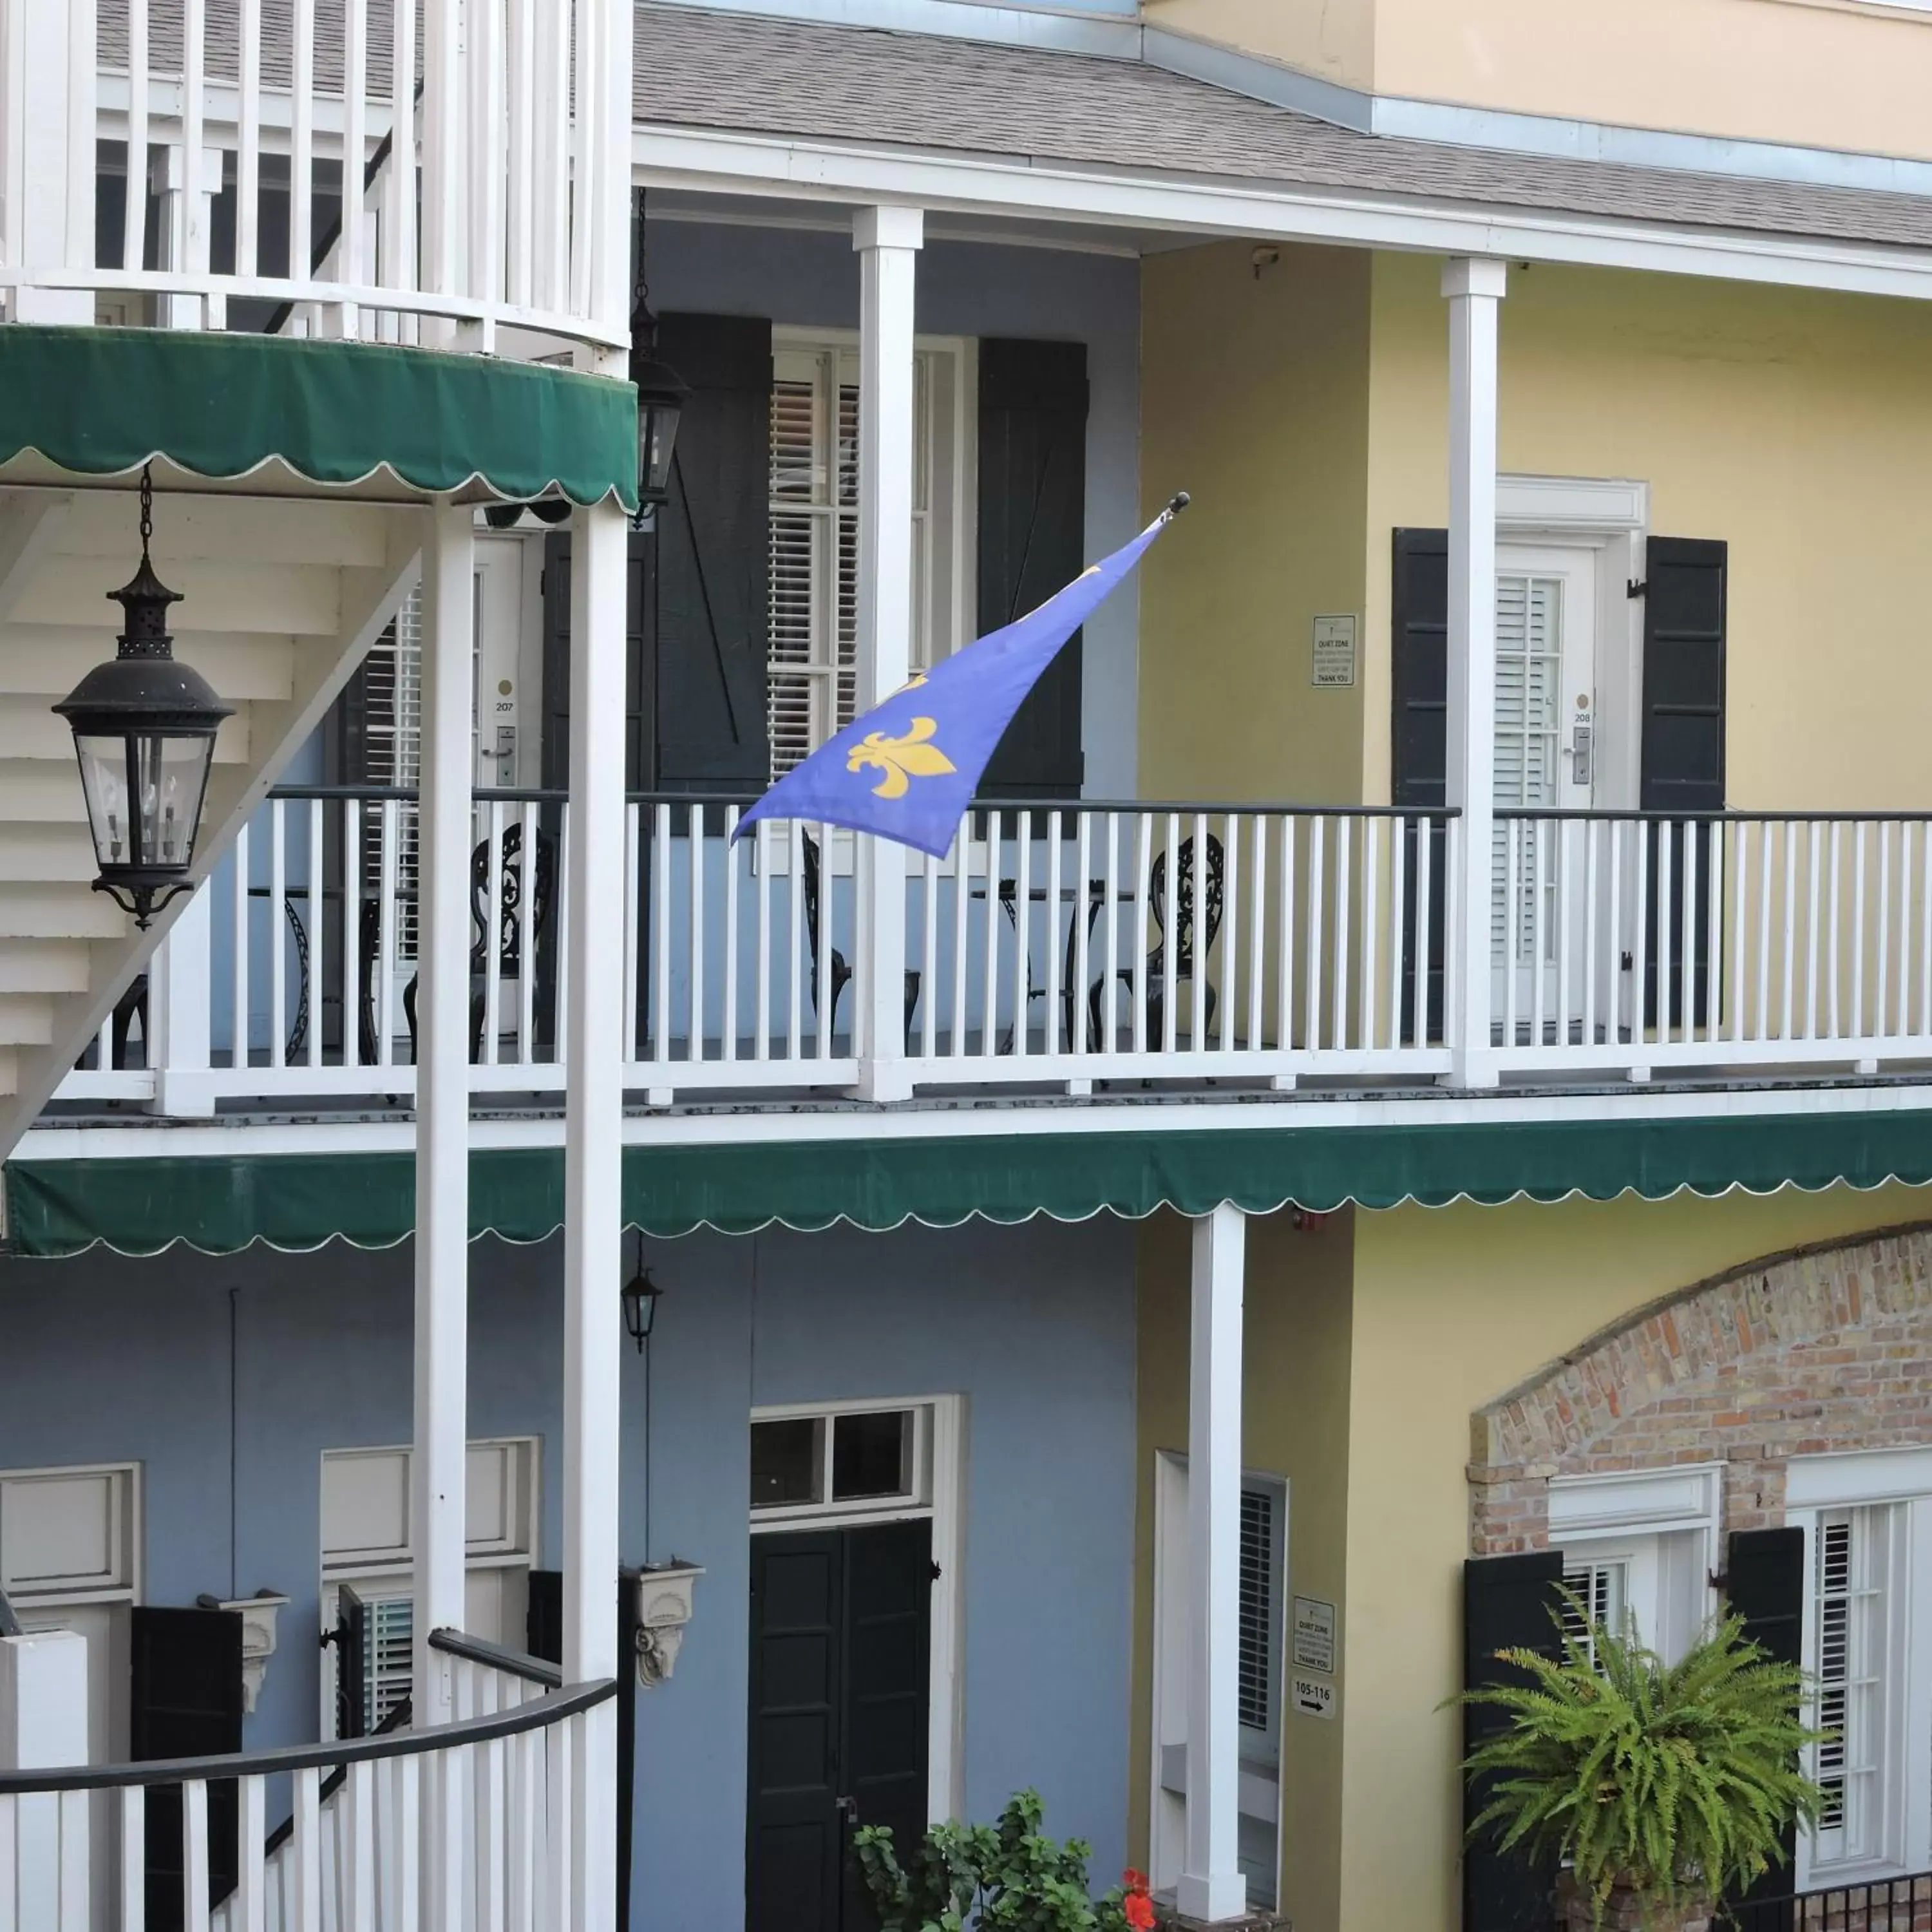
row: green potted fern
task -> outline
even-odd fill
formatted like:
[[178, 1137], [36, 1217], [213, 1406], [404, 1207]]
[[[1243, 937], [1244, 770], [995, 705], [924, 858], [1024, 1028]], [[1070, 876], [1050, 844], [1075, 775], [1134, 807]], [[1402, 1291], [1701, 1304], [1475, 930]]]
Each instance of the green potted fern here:
[[1492, 1834], [1500, 1849], [1562, 1864], [1557, 1901], [1570, 1932], [1703, 1932], [1720, 1898], [1734, 1898], [1784, 1855], [1783, 1836], [1793, 1820], [1815, 1820], [1820, 1792], [1799, 1769], [1801, 1749], [1818, 1737], [1800, 1722], [1803, 1673], [1766, 1656], [1734, 1616], [1714, 1625], [1674, 1664], [1641, 1645], [1630, 1623], [1616, 1630], [1591, 1621], [1580, 1600], [1566, 1592], [1561, 1660], [1516, 1648], [1496, 1653], [1522, 1681], [1471, 1693], [1461, 1701], [1493, 1707], [1507, 1715], [1508, 1724], [1473, 1750], [1463, 1768], [1481, 1784], [1484, 1802], [1469, 1826], [1471, 1837]]

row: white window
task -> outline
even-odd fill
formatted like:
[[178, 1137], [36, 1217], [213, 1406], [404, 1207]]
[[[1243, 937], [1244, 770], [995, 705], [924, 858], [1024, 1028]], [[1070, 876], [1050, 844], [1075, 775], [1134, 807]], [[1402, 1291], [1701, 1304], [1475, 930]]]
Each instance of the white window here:
[[[351, 1588], [364, 1607], [363, 1724], [372, 1730], [410, 1694], [415, 1636], [410, 1534], [410, 1450], [406, 1447], [326, 1451], [322, 1459], [322, 1630], [331, 1639], [343, 1618], [342, 1590]], [[537, 1558], [539, 1444], [534, 1438], [472, 1442], [466, 1463], [466, 1557], [464, 1629], [467, 1634], [519, 1650], [524, 1648], [529, 1574]], [[335, 1663], [332, 1648], [322, 1688], [324, 1720], [333, 1736], [336, 1714]]]
[[754, 1522], [836, 1515], [924, 1513], [932, 1504], [933, 1408], [922, 1404], [905, 1406], [842, 1408], [835, 1412], [760, 1412], [751, 1423], [751, 1514]]
[[1563, 1556], [1564, 1582], [1578, 1600], [1577, 1609], [1564, 1610], [1565, 1630], [1588, 1649], [1594, 1646], [1593, 1623], [1617, 1632], [1633, 1628], [1638, 1641], [1671, 1660], [1690, 1647], [1716, 1606], [1709, 1577], [1717, 1566], [1721, 1471], [1714, 1465], [1612, 1476], [1554, 1479], [1550, 1487], [1550, 1539]]
[[[775, 331], [770, 447], [769, 727], [773, 778], [790, 769], [851, 718], [855, 704], [860, 431], [859, 355], [855, 335]], [[920, 340], [915, 364], [911, 662], [915, 670], [928, 668], [970, 636], [971, 344], [960, 340]]]
[[1810, 1722], [1831, 1735], [1813, 1748], [1810, 1771], [1823, 1792], [1818, 1825], [1799, 1842], [1800, 1882], [1822, 1884], [1924, 1869], [1932, 1864], [1932, 1650], [1922, 1630], [1932, 1597], [1932, 1450], [1908, 1450], [1794, 1459], [1787, 1473], [1788, 1522], [1805, 1533], [1803, 1660], [1815, 1688]]

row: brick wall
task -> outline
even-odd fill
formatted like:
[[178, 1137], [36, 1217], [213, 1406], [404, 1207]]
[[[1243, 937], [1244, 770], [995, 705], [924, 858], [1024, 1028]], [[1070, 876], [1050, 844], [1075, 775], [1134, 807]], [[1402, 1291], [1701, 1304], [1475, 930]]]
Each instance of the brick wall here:
[[1932, 1443], [1932, 1224], [1897, 1228], [1756, 1262], [1638, 1310], [1472, 1415], [1471, 1549], [1476, 1556], [1517, 1552], [1546, 1545], [1548, 1483], [1552, 1476], [1651, 1469], [1676, 1463], [1724, 1462], [1725, 1530], [1777, 1526], [1784, 1521], [1786, 1462], [1795, 1456]]

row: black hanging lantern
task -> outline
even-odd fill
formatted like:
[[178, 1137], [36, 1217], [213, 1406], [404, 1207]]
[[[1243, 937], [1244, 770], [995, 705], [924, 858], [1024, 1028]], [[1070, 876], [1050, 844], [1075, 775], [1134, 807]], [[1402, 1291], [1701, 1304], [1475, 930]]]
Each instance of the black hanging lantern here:
[[124, 606], [124, 625], [115, 659], [94, 668], [54, 710], [67, 719], [73, 732], [99, 872], [94, 889], [109, 893], [145, 930], [155, 910], [192, 886], [189, 874], [218, 724], [232, 713], [197, 671], [173, 659], [167, 608], [181, 598], [155, 577], [148, 554], [152, 524], [151, 478], [144, 469], [140, 489], [142, 556], [130, 583], [106, 595]]
[[642, 1237], [640, 1232], [637, 1243], [635, 1264], [632, 1278], [621, 1291], [626, 1328], [640, 1354], [644, 1352], [652, 1334], [657, 1304], [662, 1292], [642, 1262]]
[[638, 394], [639, 522], [668, 497], [676, 434], [682, 411], [692, 392], [688, 386], [658, 355], [658, 319], [649, 304], [645, 233], [646, 193], [639, 190], [637, 206], [637, 273], [632, 315], [629, 374]]

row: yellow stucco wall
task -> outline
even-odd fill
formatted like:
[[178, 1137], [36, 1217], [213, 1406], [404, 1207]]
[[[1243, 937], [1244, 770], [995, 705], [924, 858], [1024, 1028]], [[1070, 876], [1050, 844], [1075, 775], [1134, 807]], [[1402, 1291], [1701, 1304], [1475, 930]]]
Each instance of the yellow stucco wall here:
[[1852, 0], [1622, 0], [1618, 5], [1567, 6], [1558, 16], [1537, 0], [1146, 0], [1148, 21], [1367, 93], [1636, 128], [1914, 157], [1932, 155], [1932, 127], [1922, 105], [1932, 91], [1932, 25], [1924, 16]]
[[[1731, 547], [1728, 794], [1732, 806], [1904, 808], [1920, 803], [1921, 719], [1932, 711], [1932, 645], [1916, 565], [1932, 498], [1932, 306], [1541, 266], [1513, 271], [1501, 318], [1500, 461], [1505, 471], [1646, 481], [1655, 532], [1725, 539]], [[1446, 520], [1447, 320], [1434, 259], [1292, 248], [1257, 274], [1248, 244], [1216, 244], [1150, 257], [1143, 280], [1142, 488], [1148, 514], [1183, 486], [1197, 502], [1142, 566], [1140, 753], [1142, 796], [1354, 803], [1388, 799], [1391, 530]], [[1360, 612], [1360, 680], [1352, 692], [1310, 687], [1310, 619], [1328, 612]]]
[[[1665, 535], [1724, 538], [1730, 546], [1727, 783], [1731, 806], [1910, 808], [1924, 804], [1920, 722], [1932, 708], [1932, 647], [1916, 564], [1932, 500], [1932, 314], [1922, 305], [1670, 278], [1542, 266], [1513, 271], [1500, 323], [1499, 465], [1507, 472], [1642, 479], [1651, 485], [1651, 529]], [[1446, 520], [1447, 325], [1436, 260], [1384, 254], [1374, 258], [1364, 692], [1370, 798], [1387, 798], [1390, 529]]]
[[[1288, 1576], [1292, 1590], [1342, 1604], [1346, 1581], [1352, 1215], [1342, 1213], [1316, 1230], [1297, 1231], [1286, 1214], [1250, 1221], [1247, 1246], [1244, 1460], [1249, 1469], [1288, 1479]], [[1136, 1860], [1146, 1860], [1151, 1784], [1150, 1720], [1154, 1458], [1158, 1450], [1186, 1449], [1190, 1224], [1166, 1214], [1141, 1225], [1138, 1243], [1139, 1407], [1134, 1684], [1130, 1766], [1130, 1843]], [[1304, 1932], [1339, 1923], [1342, 1844], [1342, 1730], [1339, 1724], [1289, 1713], [1284, 1718], [1283, 1798], [1286, 1868], [1282, 1908]], [[1346, 1688], [1348, 1661], [1345, 1647], [1336, 1681]]]
[[1364, 593], [1370, 256], [1358, 252], [1288, 248], [1258, 273], [1245, 244], [1190, 248], [1149, 257], [1144, 270], [1142, 452], [1143, 494], [1150, 517], [1178, 488], [1190, 490], [1195, 502], [1142, 566], [1140, 788], [1144, 798], [1350, 802], [1360, 800], [1363, 690], [1310, 688], [1312, 617], [1361, 610]]
[[[1451, 1932], [1459, 1922], [1456, 1714], [1437, 1708], [1460, 1687], [1460, 1574], [1468, 1546], [1469, 1419], [1472, 1412], [1621, 1313], [1720, 1270], [1798, 1245], [1922, 1218], [1932, 1209], [1932, 1190], [1893, 1188], [1642, 1202], [1398, 1210], [1355, 1216], [1348, 1454], [1348, 1516], [1343, 1648], [1350, 1671], [1343, 1702], [1343, 1846], [1340, 1921], [1298, 1915], [1298, 1932], [1398, 1923], [1408, 1932]], [[1255, 1333], [1246, 1382], [1266, 1402], [1274, 1380], [1261, 1349], [1284, 1351], [1274, 1371], [1286, 1381], [1304, 1372], [1288, 1361], [1294, 1338]]]

